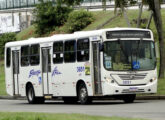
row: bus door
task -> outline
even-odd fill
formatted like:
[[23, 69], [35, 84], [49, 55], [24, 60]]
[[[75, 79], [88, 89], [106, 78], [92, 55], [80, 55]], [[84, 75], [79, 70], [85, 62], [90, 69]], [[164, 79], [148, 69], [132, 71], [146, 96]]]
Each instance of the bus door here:
[[13, 95], [19, 95], [19, 51], [17, 50], [13, 51], [12, 52], [13, 66]]
[[45, 47], [47, 48], [42, 48], [42, 75], [43, 83], [42, 81], [43, 87], [43, 94], [45, 95], [52, 94], [50, 93], [50, 89], [51, 75], [51, 60], [50, 56], [51, 58], [50, 52], [51, 48], [49, 47]]
[[102, 93], [101, 81], [101, 77], [100, 62], [100, 58], [99, 43], [101, 42], [97, 41], [93, 41], [95, 42], [92, 42], [92, 53], [93, 57], [92, 55], [93, 63], [93, 75], [94, 87], [94, 91], [95, 95], [101, 95]]

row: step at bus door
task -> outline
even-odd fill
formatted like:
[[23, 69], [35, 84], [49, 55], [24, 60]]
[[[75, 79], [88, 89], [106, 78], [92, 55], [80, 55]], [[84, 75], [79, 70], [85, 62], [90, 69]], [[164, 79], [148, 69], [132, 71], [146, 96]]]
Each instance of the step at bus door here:
[[43, 94], [46, 95], [50, 94], [50, 89], [51, 75], [51, 63], [50, 52], [51, 48], [49, 47], [47, 48], [42, 48], [42, 75], [43, 83], [42, 81], [43, 85]]
[[13, 95], [19, 95], [19, 51], [12, 51], [12, 55], [13, 67]]
[[101, 95], [102, 93], [101, 81], [101, 77], [100, 62], [100, 54], [99, 47], [99, 43], [97, 40], [96, 42], [92, 42], [92, 48], [93, 52], [92, 50], [93, 54], [92, 52], [93, 58], [92, 56], [93, 60], [93, 74], [94, 88], [95, 95]]

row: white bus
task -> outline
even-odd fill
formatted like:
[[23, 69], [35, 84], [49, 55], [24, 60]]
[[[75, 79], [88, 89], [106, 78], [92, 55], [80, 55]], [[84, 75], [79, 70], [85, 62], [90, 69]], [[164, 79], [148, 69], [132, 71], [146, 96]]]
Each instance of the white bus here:
[[67, 103], [76, 102], [78, 101], [83, 104], [91, 102], [93, 98], [112, 97], [118, 98], [124, 100], [124, 102], [129, 103], [133, 102], [137, 93], [157, 93], [157, 73], [156, 62], [155, 47], [153, 34], [149, 29], [126, 28], [114, 28], [112, 29], [106, 29], [81, 32], [76, 32], [72, 34], [67, 34], [55, 35], [51, 37], [39, 38], [33, 38], [22, 41], [10, 42], [5, 45], [5, 67], [6, 85], [7, 93], [12, 96], [27, 96], [28, 102], [31, 103], [43, 103], [45, 99], [58, 98], [62, 98]]

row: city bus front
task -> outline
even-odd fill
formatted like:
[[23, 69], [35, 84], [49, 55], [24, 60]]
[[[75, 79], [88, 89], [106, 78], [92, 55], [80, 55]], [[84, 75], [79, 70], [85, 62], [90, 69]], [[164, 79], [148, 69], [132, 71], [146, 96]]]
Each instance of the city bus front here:
[[152, 32], [148, 30], [119, 30], [117, 31], [105, 31], [105, 35], [103, 38], [103, 50], [102, 58], [101, 58], [103, 62], [101, 72], [102, 87], [102, 91], [103, 95], [127, 95], [139, 93], [156, 93], [157, 89], [157, 75], [156, 62], [155, 47]]

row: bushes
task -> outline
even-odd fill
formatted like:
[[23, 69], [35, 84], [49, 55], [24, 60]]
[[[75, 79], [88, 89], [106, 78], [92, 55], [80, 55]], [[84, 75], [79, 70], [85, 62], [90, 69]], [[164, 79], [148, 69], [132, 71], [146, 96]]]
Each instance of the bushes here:
[[94, 20], [94, 19], [91, 13], [87, 11], [83, 10], [78, 10], [80, 11], [74, 11], [70, 13], [66, 24], [65, 27], [66, 32], [73, 33], [71, 32], [78, 31], [84, 29], [87, 25], [91, 24]]
[[16, 41], [16, 34], [14, 33], [6, 33], [1, 35], [0, 36], [0, 57], [2, 57], [4, 53], [4, 51], [5, 43], [13, 41]]
[[56, 26], [57, 27], [58, 27], [64, 24], [66, 21], [68, 17], [68, 15], [71, 11], [72, 9], [68, 7], [63, 6], [60, 4], [53, 5], [53, 3], [51, 2], [43, 2], [43, 0], [40, 0], [41, 3], [37, 5], [35, 11], [34, 9], [34, 13], [35, 19], [36, 19], [34, 23], [36, 24], [36, 32], [38, 35], [42, 35], [50, 32], [54, 30]]

